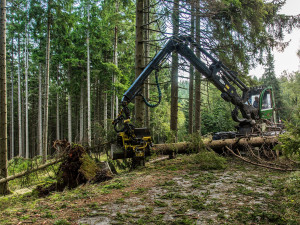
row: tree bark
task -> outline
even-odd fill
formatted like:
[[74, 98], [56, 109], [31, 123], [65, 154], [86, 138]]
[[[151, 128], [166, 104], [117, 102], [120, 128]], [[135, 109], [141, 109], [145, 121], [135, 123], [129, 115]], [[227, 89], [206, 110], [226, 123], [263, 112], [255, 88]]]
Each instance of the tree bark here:
[[103, 120], [104, 126], [105, 135], [107, 138], [107, 110], [108, 106], [107, 102], [107, 98], [106, 87], [103, 92], [104, 104], [104, 110], [103, 114], [104, 114]]
[[[201, 73], [197, 71], [196, 70], [195, 77], [195, 131], [199, 133], [200, 136], [201, 134]], [[196, 5], [196, 32], [195, 30], [196, 36], [196, 41], [199, 45], [200, 43], [200, 0], [197, 0]], [[196, 55], [199, 59], [200, 57], [200, 52], [197, 48], [196, 50]]]
[[[241, 146], [245, 146], [249, 145], [255, 147], [260, 146], [264, 144], [277, 144], [278, 142], [278, 137], [276, 136], [272, 136], [268, 137], [255, 137], [236, 139], [215, 140], [211, 141], [212, 140], [204, 141], [203, 144], [211, 149], [215, 150], [219, 150], [225, 147], [226, 146], [233, 146], [237, 147]], [[175, 151], [175, 152], [180, 153], [186, 153], [191, 152], [193, 147], [193, 143], [183, 142], [179, 142], [181, 143], [159, 144], [154, 145], [151, 150], [154, 152], [165, 154], [167, 155]]]
[[[57, 89], [56, 100], [56, 140], [60, 140], [60, 115], [59, 104], [60, 106], [59, 101], [59, 92]], [[59, 64], [58, 62], [57, 69], [57, 84], [59, 88]]]
[[[88, 29], [87, 32], [87, 138], [89, 148], [91, 145], [91, 108], [90, 97], [91, 99], [90, 92], [90, 57], [89, 40], [89, 28]], [[88, 4], [88, 13], [87, 11], [88, 17], [88, 26], [89, 27], [90, 17], [89, 7], [91, 7]]]
[[84, 131], [83, 123], [84, 115], [83, 116], [84, 108], [84, 87], [83, 83], [81, 83], [81, 87], [80, 100], [80, 126], [79, 124], [80, 128], [80, 142], [82, 145], [83, 141]]
[[[171, 77], [171, 109], [170, 128], [171, 130], [174, 134], [174, 142], [177, 142], [178, 121], [178, 53], [176, 52], [172, 52], [172, 56]], [[175, 0], [173, 4], [173, 12], [172, 16], [173, 30], [173, 35], [176, 36], [179, 34], [179, 0]]]
[[[6, 178], [8, 174], [7, 169], [7, 112], [7, 100], [6, 77], [6, 0], [1, 0], [0, 7], [0, 13], [1, 17], [0, 22], [0, 178]], [[0, 195], [4, 195], [9, 193], [8, 182], [4, 182], [0, 184]]]
[[[136, 38], [135, 65], [135, 78], [136, 78], [140, 75], [143, 70], [144, 66], [143, 59], [143, 41], [142, 43], [143, 37], [143, 1], [145, 0], [137, 0], [136, 5]], [[135, 118], [136, 126], [141, 128], [144, 124], [144, 104], [143, 100], [141, 96], [136, 96], [135, 99]], [[141, 90], [142, 94], [144, 89], [144, 88], [142, 85]]]
[[[189, 117], [188, 130], [189, 134], [192, 134], [193, 132], [193, 121], [194, 103], [194, 68], [191, 64], [190, 66], [190, 69], [189, 74], [190, 72], [189, 89]], [[195, 14], [194, 16], [195, 6], [193, 0], [191, 3], [191, 37], [194, 38], [195, 28]], [[193, 52], [194, 50], [194, 48], [192, 44], [190, 47]]]
[[11, 146], [10, 154], [10, 158], [13, 159], [14, 157], [14, 40], [12, 37], [12, 45], [11, 66], [11, 133], [11, 139], [10, 148]]
[[20, 37], [18, 37], [18, 141], [19, 151], [18, 155], [19, 157], [23, 156], [23, 152], [22, 135], [22, 111], [21, 94], [21, 64], [20, 47]]
[[69, 66], [68, 73], [68, 80], [69, 84], [68, 99], [68, 142], [72, 143], [72, 102], [70, 90], [71, 77], [70, 72], [70, 68]]
[[29, 137], [28, 120], [28, 55], [29, 57], [28, 50], [28, 38], [27, 24], [26, 22], [25, 29], [26, 36], [25, 41], [25, 158], [29, 159]]
[[[144, 65], [146, 65], [149, 63], [150, 49], [150, 45], [148, 41], [149, 41], [150, 35], [149, 29], [150, 25], [149, 26], [150, 16], [150, 1], [148, 0], [144, 0], [144, 43], [144, 48], [145, 52], [144, 59]], [[150, 107], [145, 107], [145, 127], [150, 127]], [[149, 99], [150, 97], [150, 76], [146, 79], [145, 90], [145, 95], [146, 99]]]
[[46, 52], [46, 61], [45, 80], [45, 97], [44, 116], [44, 126], [43, 139], [44, 137], [43, 144], [43, 155], [42, 153], [43, 162], [46, 162], [47, 158], [48, 137], [48, 115], [49, 93], [49, 82], [50, 62], [50, 28], [51, 18], [50, 10], [51, 0], [48, 0], [48, 12], [47, 29], [47, 33]]
[[39, 155], [42, 156], [43, 154], [43, 150], [42, 152], [43, 146], [43, 142], [42, 125], [42, 66], [40, 62], [39, 67], [39, 78], [38, 76], [39, 84], [39, 91], [38, 108], [38, 147]]

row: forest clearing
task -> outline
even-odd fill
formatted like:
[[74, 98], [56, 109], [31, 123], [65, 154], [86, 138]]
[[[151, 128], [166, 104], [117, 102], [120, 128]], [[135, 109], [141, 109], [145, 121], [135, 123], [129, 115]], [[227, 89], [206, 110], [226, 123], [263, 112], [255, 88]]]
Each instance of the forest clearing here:
[[299, 206], [300, 202], [299, 194], [299, 172], [280, 172], [250, 165], [229, 157], [220, 157], [211, 152], [208, 157], [202, 153], [179, 156], [175, 159], [161, 161], [153, 163], [147, 163], [145, 168], [121, 173], [110, 180], [102, 183], [82, 185], [75, 189], [52, 193], [44, 197], [38, 197], [36, 192], [23, 194], [17, 191], [13, 196], [0, 198], [0, 218], [1, 224], [130, 224], [261, 224], [298, 224], [300, 220]]
[[[231, 224], [300, 224], [300, 47], [287, 57], [291, 60], [287, 63], [276, 60], [276, 54], [288, 48], [291, 43], [300, 39], [300, 12], [291, 14], [283, 9], [288, 5], [297, 8], [294, 0], [172, 0], [0, 0], [0, 224]], [[297, 32], [293, 40], [286, 40], [286, 36]], [[253, 72], [258, 67], [263, 67], [261, 73]], [[286, 68], [279, 72], [278, 64]]]

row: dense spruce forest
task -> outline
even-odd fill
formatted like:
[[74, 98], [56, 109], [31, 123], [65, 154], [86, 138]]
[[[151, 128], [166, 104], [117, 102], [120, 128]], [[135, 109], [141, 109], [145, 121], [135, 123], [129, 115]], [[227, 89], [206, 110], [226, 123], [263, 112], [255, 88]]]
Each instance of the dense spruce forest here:
[[[137, 2], [131, 1], [7, 1], [7, 98], [8, 120], [8, 140], [9, 158], [16, 156], [29, 158], [42, 154], [42, 149], [47, 149], [47, 154], [51, 154], [51, 147], [54, 140], [66, 139], [71, 142], [82, 143], [89, 146], [98, 144], [114, 135], [110, 124], [120, 109], [119, 103], [123, 94], [133, 82], [137, 65], [140, 72], [171, 35], [192, 35], [203, 47], [211, 52], [233, 71], [237, 71], [240, 77], [248, 86], [271, 85], [275, 88], [276, 99], [282, 121], [289, 118], [291, 110], [287, 109], [298, 96], [290, 97], [288, 88], [300, 81], [296, 70], [294, 74], [275, 74], [271, 48], [284, 47], [286, 43], [282, 43], [284, 32], [288, 32], [297, 26], [298, 18], [277, 14], [284, 2], [266, 3], [259, 1], [206, 1], [176, 2], [156, 1], [143, 3], [140, 14], [136, 15]], [[187, 134], [199, 131], [204, 134], [220, 131], [233, 130], [235, 124], [230, 118], [230, 112], [233, 106], [220, 98], [220, 93], [204, 77], [194, 72], [187, 62], [179, 57], [178, 70], [173, 69], [171, 57], [164, 64], [159, 72], [159, 81], [162, 85], [162, 104], [154, 110], [142, 106], [142, 126], [150, 127], [156, 142], [164, 142], [177, 133], [178, 140], [183, 140]], [[177, 128], [170, 129], [171, 105], [173, 76], [176, 76], [177, 99], [178, 103]], [[158, 97], [153, 74], [145, 87], [149, 99], [155, 102]], [[265, 73], [256, 75], [260, 79], [254, 79], [247, 75], [250, 69], [259, 63], [264, 63]], [[139, 27], [142, 37], [136, 35], [136, 25], [139, 21]], [[139, 55], [141, 62], [135, 62], [135, 55]], [[136, 53], [136, 43], [142, 45]]]
[[[0, 181], [9, 175], [28, 170], [22, 165], [17, 172], [10, 168], [12, 163], [39, 160], [38, 164], [46, 163], [56, 155], [57, 149], [53, 144], [57, 140], [65, 140], [75, 146], [84, 146], [92, 151], [106, 151], [105, 146], [116, 141], [116, 133], [112, 124], [117, 117], [122, 107], [120, 103], [124, 93], [171, 37], [185, 36], [190, 37], [200, 46], [226, 65], [247, 87], [262, 86], [272, 86], [275, 97], [277, 118], [275, 123], [283, 123], [288, 131], [280, 138], [282, 146], [276, 150], [299, 159], [300, 87], [300, 70], [275, 74], [274, 49], [284, 51], [290, 42], [284, 42], [285, 35], [300, 27], [300, 15], [296, 16], [280, 14], [280, 10], [285, 4], [285, 0], [268, 1], [264, 0], [175, 0], [171, 1], [157, 0], [1, 0], [0, 54]], [[232, 120], [231, 115], [234, 105], [220, 97], [221, 93], [206, 77], [198, 71], [183, 57], [174, 51], [144, 82], [141, 92], [150, 104], [156, 104], [161, 94], [162, 98], [160, 105], [154, 108], [146, 107], [140, 95], [128, 105], [131, 112], [131, 120], [136, 126], [149, 128], [154, 143], [173, 143], [208, 137], [217, 131], [234, 131], [237, 123]], [[198, 49], [191, 45], [192, 52], [209, 67], [207, 59]], [[0, 185], [0, 195], [9, 193], [9, 183], [3, 181]], [[249, 74], [250, 70], [261, 64], [264, 69], [263, 74]], [[182, 162], [197, 163], [184, 157]], [[297, 54], [289, 56], [300, 58], [300, 48]], [[156, 83], [155, 73], [159, 79]], [[156, 90], [159, 83], [160, 90]]]

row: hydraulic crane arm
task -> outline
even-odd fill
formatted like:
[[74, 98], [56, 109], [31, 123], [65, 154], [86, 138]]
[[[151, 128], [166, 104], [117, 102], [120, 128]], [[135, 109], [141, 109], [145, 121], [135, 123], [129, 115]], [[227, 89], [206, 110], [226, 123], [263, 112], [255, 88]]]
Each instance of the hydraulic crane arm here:
[[[141, 87], [152, 71], [157, 69], [164, 59], [170, 55], [174, 51], [183, 56], [187, 60], [203, 75], [221, 91], [221, 97], [226, 101], [230, 102], [236, 106], [232, 113], [233, 120], [249, 127], [255, 124], [255, 120], [259, 119], [258, 114], [258, 110], [251, 105], [246, 104], [248, 97], [249, 88], [237, 77], [235, 73], [229, 70], [223, 63], [216, 59], [210, 54], [196, 43], [189, 37], [180, 36], [178, 37], [174, 37], [169, 40], [162, 49], [151, 61], [124, 94], [122, 100], [122, 106], [123, 108], [119, 115], [120, 116], [124, 111], [126, 119], [130, 118], [130, 114], [127, 106], [139, 93]], [[200, 58], [199, 59], [187, 45], [191, 44], [196, 47], [207, 60], [211, 62], [208, 67]], [[238, 94], [233, 84], [242, 90], [243, 94], [242, 97]], [[238, 119], [237, 116], [238, 108], [242, 115], [243, 119]], [[115, 123], [119, 122], [117, 117]]]

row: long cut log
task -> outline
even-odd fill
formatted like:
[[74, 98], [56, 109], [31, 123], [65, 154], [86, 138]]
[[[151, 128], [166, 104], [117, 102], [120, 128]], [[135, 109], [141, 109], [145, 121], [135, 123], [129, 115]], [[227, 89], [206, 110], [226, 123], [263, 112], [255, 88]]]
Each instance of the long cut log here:
[[[216, 140], [212, 140], [204, 141], [204, 145], [214, 150], [218, 150], [223, 148], [226, 146], [235, 146], [237, 147], [250, 145], [254, 147], [263, 146], [261, 145], [268, 144], [274, 144], [274, 145], [278, 144], [278, 137], [276, 136], [269, 136], [265, 137], [254, 137], [240, 138], [232, 139]], [[193, 143], [185, 142], [179, 142], [181, 143], [160, 144], [156, 144], [152, 147], [151, 151], [155, 152], [168, 155], [168, 154], [172, 154], [173, 152], [182, 153], [187, 153], [193, 151]]]

